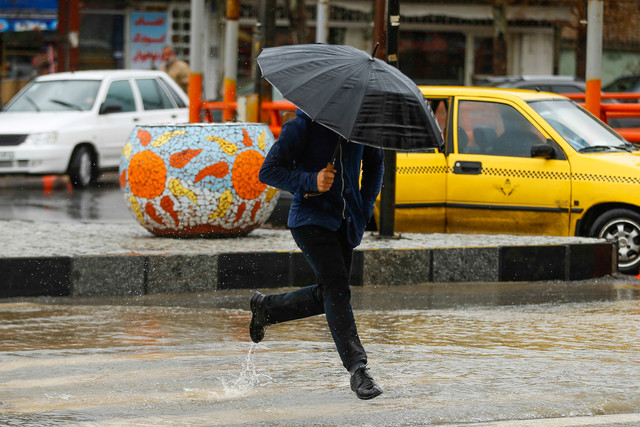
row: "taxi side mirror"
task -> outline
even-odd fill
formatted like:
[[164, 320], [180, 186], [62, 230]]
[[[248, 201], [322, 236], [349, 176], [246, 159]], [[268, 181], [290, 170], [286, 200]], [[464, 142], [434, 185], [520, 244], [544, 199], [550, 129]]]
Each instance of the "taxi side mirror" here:
[[532, 158], [541, 157], [546, 159], [550, 159], [555, 158], [556, 153], [554, 147], [549, 144], [536, 144], [531, 147], [530, 153]]

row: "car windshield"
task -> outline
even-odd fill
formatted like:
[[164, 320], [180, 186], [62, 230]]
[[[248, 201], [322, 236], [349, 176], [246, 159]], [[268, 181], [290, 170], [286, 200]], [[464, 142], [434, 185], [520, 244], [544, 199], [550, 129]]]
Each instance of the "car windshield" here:
[[4, 111], [11, 112], [28, 112], [59, 111], [86, 111], [91, 109], [95, 101], [98, 90], [101, 82], [97, 80], [57, 80], [55, 81], [37, 81], [30, 84], [9, 103], [4, 109]]
[[627, 141], [576, 103], [568, 100], [547, 100], [543, 101], [532, 101], [528, 104], [539, 113], [576, 151], [585, 153], [590, 152], [621, 151], [636, 151], [635, 146]]

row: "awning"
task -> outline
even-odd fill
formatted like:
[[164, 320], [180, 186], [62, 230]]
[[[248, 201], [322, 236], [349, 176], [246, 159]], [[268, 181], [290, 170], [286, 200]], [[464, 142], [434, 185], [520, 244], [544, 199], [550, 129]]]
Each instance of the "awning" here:
[[0, 0], [0, 32], [29, 31], [56, 31], [58, 22], [58, 0]]

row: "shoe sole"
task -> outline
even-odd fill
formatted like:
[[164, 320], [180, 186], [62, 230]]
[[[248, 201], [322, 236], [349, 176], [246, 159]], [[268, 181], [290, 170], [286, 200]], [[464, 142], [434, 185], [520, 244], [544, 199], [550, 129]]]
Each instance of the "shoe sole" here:
[[[369, 400], [379, 396], [383, 394], [383, 391], [378, 392], [369, 396], [361, 396], [356, 393], [356, 395], [359, 399], [364, 400]], [[355, 394], [355, 391], [354, 392]]]
[[252, 316], [250, 324], [250, 334], [251, 340], [255, 343], [261, 342], [264, 337], [264, 328], [261, 337], [257, 336], [258, 332], [254, 329], [256, 329], [255, 323], [254, 325], [255, 317], [257, 300], [261, 294], [259, 292], [255, 292], [250, 301], [250, 309], [252, 313]]

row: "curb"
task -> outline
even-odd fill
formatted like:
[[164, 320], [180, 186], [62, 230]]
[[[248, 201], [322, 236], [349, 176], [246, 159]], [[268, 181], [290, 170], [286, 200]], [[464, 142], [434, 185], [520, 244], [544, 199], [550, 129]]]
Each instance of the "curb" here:
[[[275, 251], [271, 252], [241, 252], [206, 255], [128, 255], [10, 258], [0, 258], [0, 298], [36, 296], [127, 296], [162, 293], [200, 292], [221, 289], [248, 289], [307, 286], [314, 283], [315, 276], [300, 251]], [[548, 245], [411, 249], [363, 249], [355, 251], [352, 270], [352, 286], [390, 286], [447, 282], [520, 282], [555, 280], [567, 281], [582, 280], [617, 274], [617, 251], [613, 244], [607, 242]]]

